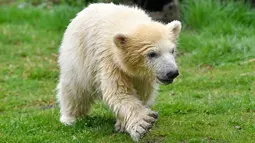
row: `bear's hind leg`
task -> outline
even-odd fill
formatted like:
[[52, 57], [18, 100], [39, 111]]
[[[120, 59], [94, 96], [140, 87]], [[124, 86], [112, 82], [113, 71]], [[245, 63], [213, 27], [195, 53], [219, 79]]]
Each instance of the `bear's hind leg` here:
[[65, 88], [58, 86], [58, 92], [57, 96], [59, 101], [60, 107], [60, 111], [61, 115], [60, 120], [63, 124], [67, 125], [71, 125], [75, 122], [77, 118], [87, 115], [88, 111], [89, 112], [92, 102], [93, 104], [94, 99], [85, 94], [87, 93], [85, 92], [80, 93], [76, 91], [75, 90], [75, 89], [65, 86]]

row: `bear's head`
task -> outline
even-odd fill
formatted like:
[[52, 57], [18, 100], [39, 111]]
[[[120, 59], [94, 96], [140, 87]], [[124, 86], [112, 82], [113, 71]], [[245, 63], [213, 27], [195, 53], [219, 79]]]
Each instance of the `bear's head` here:
[[143, 77], [147, 77], [157, 78], [157, 81], [162, 84], [167, 84], [172, 83], [174, 78], [178, 77], [178, 69], [177, 65], [175, 61], [176, 47], [176, 42], [179, 34], [181, 30], [181, 23], [178, 21], [173, 21], [165, 25], [158, 22], [153, 22], [146, 24], [142, 24], [137, 27], [133, 30], [129, 32], [125, 33], [118, 33], [115, 35], [113, 40], [116, 48], [116, 52], [115, 58], [119, 67], [125, 72], [132, 76]]

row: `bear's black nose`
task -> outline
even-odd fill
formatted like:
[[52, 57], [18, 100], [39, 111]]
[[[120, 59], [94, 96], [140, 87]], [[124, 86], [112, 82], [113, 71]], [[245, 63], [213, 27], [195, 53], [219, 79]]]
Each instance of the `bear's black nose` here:
[[176, 78], [179, 74], [178, 70], [174, 70], [176, 71], [171, 71], [168, 73], [167, 74], [168, 79], [172, 79]]

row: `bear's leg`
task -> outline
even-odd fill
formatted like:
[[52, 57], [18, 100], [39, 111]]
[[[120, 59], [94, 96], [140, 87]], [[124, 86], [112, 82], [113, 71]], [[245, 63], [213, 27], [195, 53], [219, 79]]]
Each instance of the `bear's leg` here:
[[70, 88], [70, 83], [69, 86], [64, 86], [63, 84], [59, 83], [58, 87], [58, 91], [57, 96], [59, 101], [60, 107], [60, 111], [61, 115], [60, 120], [63, 124], [67, 125], [71, 125], [75, 122], [77, 118], [85, 115], [89, 112], [92, 102], [93, 104], [94, 99], [89, 97], [90, 96], [86, 95], [86, 92], [78, 92], [77, 89], [73, 88]]
[[[128, 132], [133, 139], [134, 141], [138, 141], [152, 128], [153, 124], [157, 119], [158, 114], [155, 112], [147, 108], [141, 109], [136, 109], [129, 111], [128, 112], [128, 108], [132, 108], [134, 107], [123, 105], [122, 103], [122, 107], [119, 108], [125, 108], [123, 109], [119, 109], [120, 110], [124, 110], [125, 113], [119, 113], [123, 111], [114, 111], [116, 112], [114, 113], [118, 112], [119, 116], [123, 116], [125, 117], [124, 120], [121, 120], [121, 118], [117, 117], [117, 121], [115, 125], [115, 131], [122, 132]], [[114, 108], [117, 110], [119, 110], [118, 109]]]
[[[145, 107], [142, 103], [135, 95], [135, 94], [130, 87], [126, 86], [125, 81], [122, 82], [121, 79], [116, 77], [116, 82], [112, 77], [110, 81], [109, 79], [111, 78], [104, 78], [107, 80], [102, 81], [101, 87], [104, 101], [111, 109], [119, 119], [123, 119], [123, 122], [117, 121], [116, 126], [115, 124], [116, 129], [121, 131], [125, 129], [135, 141], [139, 141], [139, 139], [143, 137], [149, 130], [150, 129], [157, 118], [157, 113]], [[124, 124], [124, 129], [123, 127]]]

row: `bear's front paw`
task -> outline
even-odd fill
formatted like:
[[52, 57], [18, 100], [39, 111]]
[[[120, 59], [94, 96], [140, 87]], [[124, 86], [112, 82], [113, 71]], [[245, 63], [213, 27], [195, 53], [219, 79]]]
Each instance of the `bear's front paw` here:
[[144, 113], [139, 115], [133, 119], [134, 120], [130, 122], [132, 122], [130, 126], [129, 126], [127, 130], [132, 138], [133, 138], [134, 141], [138, 141], [152, 128], [153, 124], [157, 119], [158, 117], [158, 113], [148, 110], [150, 111], [147, 111], [144, 115]]

